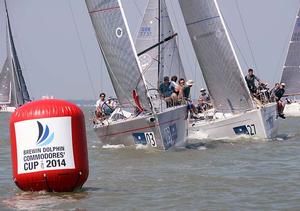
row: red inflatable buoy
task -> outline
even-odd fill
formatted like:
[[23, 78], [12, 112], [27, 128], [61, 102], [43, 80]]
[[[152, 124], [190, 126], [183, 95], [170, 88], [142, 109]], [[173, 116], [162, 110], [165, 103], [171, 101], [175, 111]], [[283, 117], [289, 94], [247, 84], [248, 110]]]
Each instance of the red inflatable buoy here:
[[14, 181], [19, 188], [25, 191], [38, 191], [42, 190], [60, 192], [68, 192], [81, 187], [87, 179], [89, 171], [87, 146], [85, 125], [83, 112], [75, 105], [62, 100], [52, 99], [46, 99], [29, 103], [22, 106], [13, 113], [10, 120], [11, 149], [11, 153], [13, 168], [13, 175]]

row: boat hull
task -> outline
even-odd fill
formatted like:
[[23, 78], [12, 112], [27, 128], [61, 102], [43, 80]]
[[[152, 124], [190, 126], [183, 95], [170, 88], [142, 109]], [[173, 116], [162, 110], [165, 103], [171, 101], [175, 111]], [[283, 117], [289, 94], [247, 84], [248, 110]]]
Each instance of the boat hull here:
[[0, 108], [0, 113], [5, 112], [14, 112], [16, 109], [16, 107], [12, 107], [4, 106]]
[[294, 102], [290, 104], [286, 104], [284, 110], [284, 112], [282, 113], [284, 113], [286, 117], [300, 117], [300, 102], [298, 101], [299, 102]]
[[240, 114], [237, 114], [226, 117], [215, 119], [209, 121], [207, 120], [202, 120], [194, 122], [190, 122], [189, 127], [189, 138], [198, 139], [229, 139], [236, 138], [242, 136], [265, 139], [270, 139], [276, 136], [278, 128], [278, 123], [276, 119], [276, 104], [273, 103], [260, 108]]
[[143, 145], [159, 149], [166, 150], [174, 146], [179, 147], [183, 147], [186, 143], [187, 129], [187, 106], [178, 106], [176, 107], [168, 108], [166, 111], [159, 113], [155, 116], [151, 115], [132, 118], [131, 119], [123, 120], [106, 125], [95, 125], [94, 129], [98, 137], [103, 144], [114, 145], [122, 145], [126, 146]]

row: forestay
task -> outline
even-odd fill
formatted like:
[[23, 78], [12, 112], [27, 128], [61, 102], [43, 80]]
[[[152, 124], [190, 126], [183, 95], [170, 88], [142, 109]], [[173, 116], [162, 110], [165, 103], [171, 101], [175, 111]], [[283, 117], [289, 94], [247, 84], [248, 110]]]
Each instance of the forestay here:
[[300, 11], [299, 9], [298, 13], [293, 31], [293, 32], [289, 45], [288, 53], [286, 59], [283, 69], [283, 71], [281, 81], [282, 82], [286, 83], [285, 94], [292, 95], [300, 95], [300, 19], [299, 14], [300, 16]]
[[[182, 78], [186, 79], [185, 72], [183, 68], [182, 62], [180, 57], [179, 52], [177, 41], [177, 36], [172, 39], [164, 43], [161, 47], [160, 55], [161, 59], [160, 65], [160, 74], [159, 83], [163, 82], [163, 77], [166, 76], [170, 76], [175, 75], [179, 78], [178, 79]], [[166, 2], [165, 0], [160, 0], [161, 3], [160, 8], [161, 13], [160, 14], [160, 36], [161, 36], [160, 40], [163, 40], [175, 34], [173, 27], [171, 23], [167, 7]]]
[[236, 56], [228, 35], [222, 18], [216, 2], [212, 0], [179, 0], [179, 1], [191, 40], [199, 63], [209, 92], [211, 96], [214, 106], [218, 111], [227, 112], [239, 112], [249, 110], [253, 108], [253, 103], [239, 64], [238, 63]]
[[144, 77], [141, 73], [135, 48], [129, 30], [121, 3], [119, 0], [86, 0], [86, 4], [94, 27], [99, 45], [103, 55], [116, 94], [121, 105], [131, 105], [135, 106], [136, 102], [136, 98], [132, 96], [135, 90], [139, 96], [139, 100], [143, 108], [147, 110], [151, 110], [150, 102], [147, 93], [147, 89], [145, 85]]
[[[159, 42], [159, 17], [158, 4], [158, 0], [149, 0], [144, 16], [143, 20], [138, 33], [135, 45], [137, 52], [141, 52], [150, 47], [153, 46]], [[156, 47], [138, 57], [140, 61], [143, 73], [145, 77], [148, 87], [152, 89], [156, 89], [158, 85], [158, 79], [159, 75], [158, 71], [159, 55], [159, 49], [160, 48]]]
[[[162, 83], [164, 76], [171, 76], [175, 75], [179, 78], [185, 78], [185, 77], [176, 41], [176, 37], [173, 38], [142, 54], [139, 57], [143, 71], [147, 84], [149, 88], [157, 88], [160, 83]], [[149, 0], [144, 16], [137, 38], [136, 43], [137, 52], [141, 52], [153, 46], [171, 36], [175, 34], [174, 33], [169, 16], [166, 5], [165, 0]]]

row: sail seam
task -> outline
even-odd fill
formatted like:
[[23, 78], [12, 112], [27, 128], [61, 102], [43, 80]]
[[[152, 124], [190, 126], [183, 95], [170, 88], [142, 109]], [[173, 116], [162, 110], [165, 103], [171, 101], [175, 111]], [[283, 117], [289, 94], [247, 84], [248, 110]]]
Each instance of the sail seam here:
[[111, 10], [118, 9], [121, 7], [117, 6], [115, 7], [113, 7], [102, 9], [89, 12], [90, 14], [100, 12], [110, 11]]
[[196, 21], [189, 23], [186, 24], [187, 26], [196, 24], [197, 23], [203, 22], [209, 20], [213, 19], [220, 18], [220, 16], [213, 16], [215, 17], [211, 17]]

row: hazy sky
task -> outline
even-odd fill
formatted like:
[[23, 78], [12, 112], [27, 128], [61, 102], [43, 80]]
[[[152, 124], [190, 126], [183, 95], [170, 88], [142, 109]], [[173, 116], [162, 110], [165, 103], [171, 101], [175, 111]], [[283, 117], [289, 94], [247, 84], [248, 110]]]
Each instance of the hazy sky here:
[[[96, 99], [100, 91], [108, 92], [108, 95], [113, 95], [111, 84], [98, 46], [84, 0], [7, 0], [16, 47], [23, 71], [31, 96], [37, 99], [44, 95], [53, 95], [57, 98], [70, 99]], [[236, 51], [244, 71], [250, 66], [256, 70], [256, 74], [263, 80], [272, 84], [280, 79], [281, 71], [287, 49], [288, 41], [291, 35], [294, 21], [299, 5], [299, 0], [218, 0], [220, 8], [232, 36]], [[169, 0], [170, 15], [176, 30], [179, 34], [179, 48], [187, 74], [188, 79], [194, 79], [196, 83], [193, 94], [197, 93], [203, 84], [203, 80], [198, 75], [199, 70], [194, 55], [186, 30], [183, 26], [182, 19], [177, 0]], [[133, 35], [135, 36], [148, 0], [122, 0]], [[0, 68], [2, 68], [6, 55], [6, 38], [4, 2], [0, 0], [0, 7], [0, 55]], [[237, 6], [238, 4], [251, 46], [250, 50], [243, 28], [241, 20], [238, 12]], [[254, 60], [251, 55], [252, 49]]]

